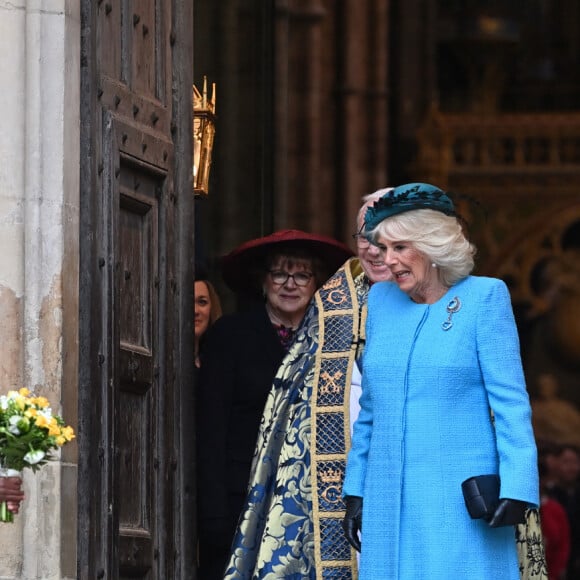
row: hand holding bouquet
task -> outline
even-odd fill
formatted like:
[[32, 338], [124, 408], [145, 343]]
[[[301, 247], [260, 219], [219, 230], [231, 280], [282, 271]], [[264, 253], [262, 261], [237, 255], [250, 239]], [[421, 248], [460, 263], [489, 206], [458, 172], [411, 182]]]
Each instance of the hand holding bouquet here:
[[0, 521], [5, 521], [1, 518], [8, 518], [12, 519], [12, 516], [6, 514], [16, 514], [19, 510], [21, 501], [24, 499], [24, 493], [21, 488], [22, 480], [20, 476], [0, 476]]
[[[4, 476], [17, 476], [25, 468], [37, 470], [48, 461], [55, 458], [54, 451], [75, 437], [73, 429], [65, 424], [62, 418], [53, 414], [46, 397], [36, 397], [27, 388], [22, 388], [18, 391], [9, 391], [7, 395], [0, 396], [0, 465]], [[13, 521], [13, 512], [17, 512], [12, 502], [2, 501], [0, 505], [0, 521], [7, 522]]]

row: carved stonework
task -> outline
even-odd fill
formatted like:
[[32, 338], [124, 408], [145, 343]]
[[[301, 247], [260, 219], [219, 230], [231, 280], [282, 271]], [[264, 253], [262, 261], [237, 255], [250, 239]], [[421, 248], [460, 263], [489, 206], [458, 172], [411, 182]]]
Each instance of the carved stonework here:
[[[545, 401], [540, 378], [549, 373], [558, 387], [550, 395], [550, 404], [571, 403], [580, 407], [580, 114], [524, 114], [481, 116], [466, 114], [444, 114], [433, 108], [418, 135], [419, 153], [414, 172], [418, 179], [434, 183], [450, 191], [464, 194], [474, 201], [459, 201], [459, 211], [469, 225], [469, 233], [478, 249], [476, 273], [502, 278], [509, 286], [519, 326], [529, 391], [535, 403]], [[538, 423], [539, 437], [553, 438], [544, 423]]]

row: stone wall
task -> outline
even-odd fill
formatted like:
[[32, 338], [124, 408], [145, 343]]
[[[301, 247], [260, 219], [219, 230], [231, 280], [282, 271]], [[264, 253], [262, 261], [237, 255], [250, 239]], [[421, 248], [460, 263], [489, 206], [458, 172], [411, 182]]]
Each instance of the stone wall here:
[[[67, 422], [76, 427], [76, 408], [78, 301], [79, 64], [80, 54], [80, 17], [78, 3], [73, 0], [16, 0], [0, 3], [0, 109], [3, 114], [0, 135], [0, 316], [3, 331], [1, 337], [0, 392], [24, 386], [48, 398], [54, 410], [64, 415]], [[76, 447], [74, 443], [65, 448], [61, 461], [53, 462], [35, 474], [24, 473], [26, 499], [14, 524], [0, 524], [0, 577], [5, 578], [63, 578], [76, 576]]]

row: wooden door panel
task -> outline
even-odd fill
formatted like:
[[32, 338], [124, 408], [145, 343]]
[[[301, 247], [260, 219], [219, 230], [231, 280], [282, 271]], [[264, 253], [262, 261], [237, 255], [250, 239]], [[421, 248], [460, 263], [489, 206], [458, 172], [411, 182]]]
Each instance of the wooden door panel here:
[[[119, 374], [116, 397], [116, 440], [119, 451], [119, 469], [118, 487], [120, 500], [118, 511], [119, 533], [119, 574], [134, 578], [147, 578], [153, 568], [157, 537], [155, 527], [156, 515], [163, 507], [157, 500], [156, 490], [159, 465], [158, 451], [160, 418], [158, 410], [159, 388], [159, 355], [158, 324], [159, 298], [158, 255], [160, 250], [158, 194], [163, 191], [166, 179], [164, 172], [147, 166], [142, 159], [137, 163], [126, 149], [120, 157], [119, 186], [119, 198], [117, 268], [119, 348]], [[126, 148], [133, 143], [121, 136], [121, 145]], [[119, 126], [123, 135], [128, 135], [124, 127]], [[141, 154], [144, 140], [141, 135]]]
[[[154, 250], [157, 246], [157, 212], [156, 201], [153, 195], [149, 203], [142, 201], [121, 185], [119, 221], [119, 252], [120, 270], [119, 292], [120, 310], [123, 316], [120, 327], [121, 349], [139, 347], [151, 355], [152, 341], [152, 326], [156, 312], [154, 296], [154, 284], [157, 277], [157, 263]], [[132, 172], [133, 186], [136, 190], [148, 184], [137, 172]], [[121, 176], [126, 173], [122, 168]]]
[[100, 51], [100, 73], [109, 77], [118, 79], [122, 78], [121, 40], [122, 36], [122, 10], [123, 2], [108, 0], [103, 3], [101, 0], [98, 15], [97, 41], [99, 45], [107, 49]]
[[130, 391], [122, 392], [118, 398], [119, 406], [123, 414], [118, 431], [120, 488], [122, 500], [119, 504], [119, 575], [134, 578], [148, 578], [154, 566], [154, 542], [155, 534], [153, 513], [155, 513], [151, 459], [152, 455], [150, 447], [149, 434], [154, 428], [153, 398], [148, 390], [141, 394]]
[[[170, 133], [170, 111], [156, 100], [142, 95], [136, 95], [125, 85], [116, 80], [104, 77], [101, 81], [101, 96], [100, 101], [119, 118], [136, 123], [133, 131], [128, 127], [123, 139], [131, 138], [133, 133], [141, 131], [153, 131], [157, 139], [165, 139], [171, 146]], [[165, 151], [165, 159], [163, 159], [164, 150], [156, 151], [148, 145], [144, 152], [148, 158], [153, 153], [160, 153], [161, 163], [156, 163], [149, 159], [154, 165], [165, 166], [168, 151]], [[126, 149], [131, 150], [138, 160], [142, 157], [138, 148], [127, 144]], [[152, 150], [147, 153], [148, 148]]]
[[194, 540], [182, 539], [181, 529], [191, 530], [193, 502], [190, 495], [182, 499], [184, 476], [180, 462], [182, 381], [191, 390], [193, 337], [192, 322], [184, 323], [180, 312], [193, 312], [191, 260], [193, 253], [191, 181], [191, 113], [193, 1], [187, 0], [81, 0], [81, 71], [83, 96], [81, 106], [81, 298], [80, 349], [82, 425], [83, 437], [79, 463], [79, 578], [139, 578], [155, 580], [191, 578]]
[[132, 18], [133, 29], [132, 34], [132, 47], [131, 51], [133, 68], [131, 82], [132, 88], [136, 93], [153, 97], [158, 97], [156, 74], [160, 68], [159, 63], [164, 61], [163, 38], [163, 18], [156, 18], [157, 4], [156, 0], [140, 0], [139, 5], [135, 6]]

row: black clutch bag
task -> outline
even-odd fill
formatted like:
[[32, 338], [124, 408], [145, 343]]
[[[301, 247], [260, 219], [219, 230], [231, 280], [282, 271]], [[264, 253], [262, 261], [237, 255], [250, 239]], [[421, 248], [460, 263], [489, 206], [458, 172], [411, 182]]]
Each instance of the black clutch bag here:
[[499, 503], [500, 480], [498, 475], [493, 474], [472, 477], [464, 481], [461, 485], [465, 503], [469, 514], [472, 519], [491, 519]]

